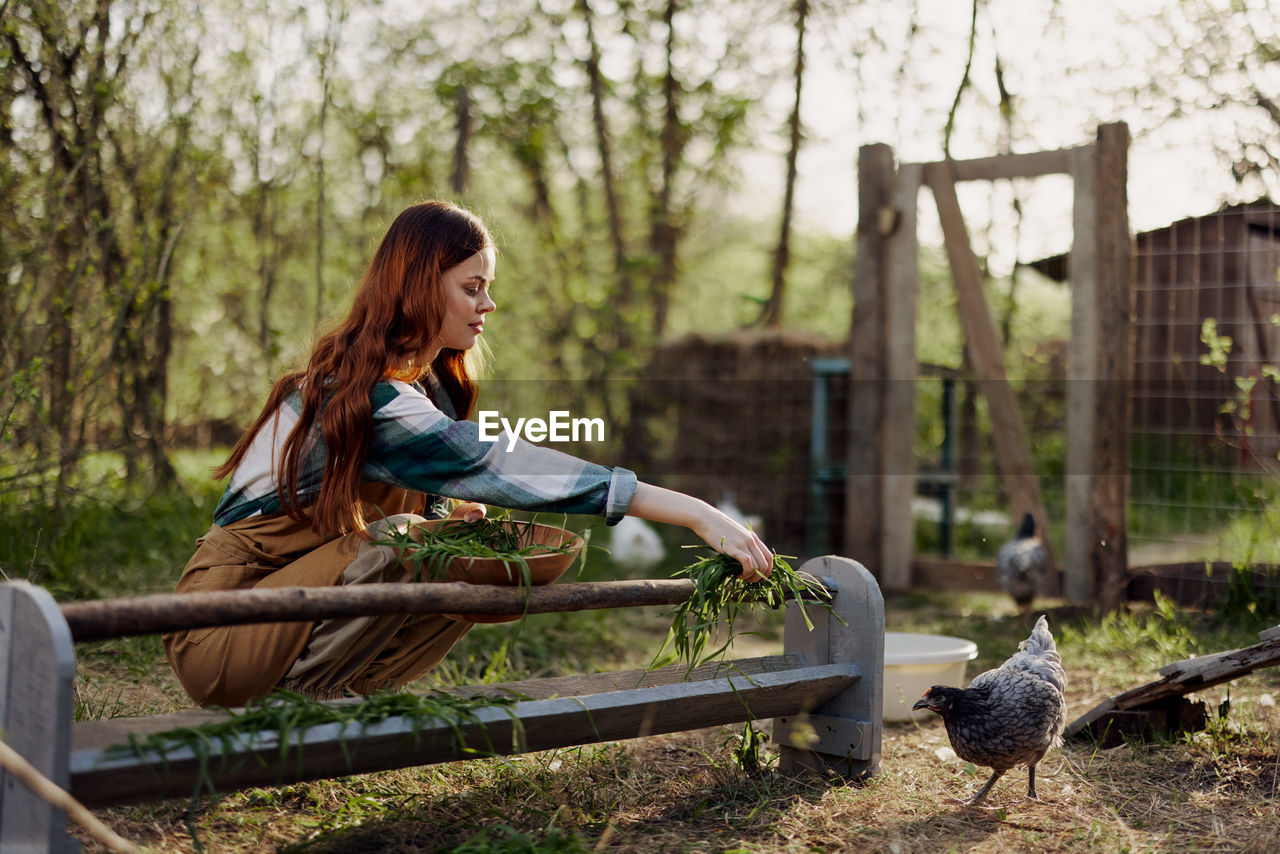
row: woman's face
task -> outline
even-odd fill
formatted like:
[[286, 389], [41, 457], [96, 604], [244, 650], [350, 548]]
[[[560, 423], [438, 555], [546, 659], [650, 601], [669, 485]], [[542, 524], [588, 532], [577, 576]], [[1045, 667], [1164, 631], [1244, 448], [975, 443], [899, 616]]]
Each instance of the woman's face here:
[[490, 297], [489, 288], [494, 278], [495, 250], [489, 246], [459, 264], [444, 271], [442, 279], [445, 301], [445, 312], [438, 341], [442, 348], [466, 350], [474, 346], [482, 332], [485, 316], [497, 307]]

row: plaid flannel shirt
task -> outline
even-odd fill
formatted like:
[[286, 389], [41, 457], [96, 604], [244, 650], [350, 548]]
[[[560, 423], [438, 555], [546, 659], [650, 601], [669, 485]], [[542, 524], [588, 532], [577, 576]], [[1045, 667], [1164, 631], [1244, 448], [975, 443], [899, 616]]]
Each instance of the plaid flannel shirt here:
[[[372, 387], [373, 422], [370, 446], [364, 469], [364, 479], [416, 491], [514, 509], [604, 516], [607, 524], [616, 524], [625, 514], [637, 485], [635, 473], [623, 468], [602, 466], [519, 439], [510, 450], [505, 433], [493, 442], [481, 441], [479, 425], [469, 420], [455, 420], [439, 408], [420, 385], [385, 379]], [[263, 426], [232, 476], [214, 514], [214, 523], [222, 526], [257, 515], [282, 512], [277, 491], [276, 460], [301, 411], [301, 395], [295, 392], [284, 401], [274, 421]], [[313, 429], [313, 441], [298, 482], [303, 505], [318, 495], [326, 454], [318, 424]]]

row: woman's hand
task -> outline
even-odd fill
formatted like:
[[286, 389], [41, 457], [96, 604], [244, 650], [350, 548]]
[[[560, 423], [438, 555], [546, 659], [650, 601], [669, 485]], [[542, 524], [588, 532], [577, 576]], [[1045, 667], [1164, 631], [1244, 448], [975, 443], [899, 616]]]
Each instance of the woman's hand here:
[[685, 494], [641, 482], [632, 499], [628, 514], [653, 521], [682, 525], [690, 529], [714, 549], [738, 561], [743, 567], [742, 580], [749, 582], [758, 581], [770, 575], [773, 565], [773, 556], [760, 537], [705, 501]]
[[759, 536], [711, 505], [706, 505], [709, 511], [707, 520], [700, 525], [690, 526], [695, 533], [716, 550], [738, 561], [743, 565], [742, 580], [748, 582], [758, 581], [770, 576], [773, 565], [772, 555]]
[[487, 510], [486, 506], [480, 503], [474, 502], [459, 502], [451, 511], [447, 518], [461, 520], [468, 522], [475, 522], [485, 517]]

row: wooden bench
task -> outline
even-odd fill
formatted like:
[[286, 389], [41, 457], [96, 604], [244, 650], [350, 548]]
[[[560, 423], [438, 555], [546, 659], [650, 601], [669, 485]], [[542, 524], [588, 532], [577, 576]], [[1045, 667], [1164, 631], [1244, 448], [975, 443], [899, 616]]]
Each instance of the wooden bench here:
[[[280, 763], [279, 733], [234, 738], [202, 767], [198, 757], [184, 746], [160, 755], [108, 749], [138, 736], [225, 719], [226, 710], [203, 710], [145, 717], [72, 722], [74, 642], [105, 636], [149, 633], [173, 628], [163, 619], [87, 628], [83, 615], [154, 611], [156, 597], [58, 606], [45, 590], [21, 581], [0, 585], [0, 720], [5, 740], [44, 775], [89, 807], [191, 795], [200, 785], [202, 772], [220, 792], [493, 755], [505, 755], [773, 718], [773, 741], [780, 746], [782, 771], [812, 770], [854, 779], [873, 773], [880, 763], [884, 616], [879, 587], [864, 567], [846, 558], [827, 556], [808, 561], [801, 569], [823, 580], [832, 592], [832, 612], [811, 605], [806, 609], [815, 627], [810, 632], [796, 603], [787, 603], [783, 655], [709, 663], [690, 671], [684, 666], [561, 677], [455, 689], [460, 693], [524, 699], [507, 706], [480, 707], [472, 720], [458, 723], [395, 717], [369, 726], [326, 724], [288, 734], [288, 760]], [[289, 619], [390, 612], [515, 613], [675, 603], [691, 595], [692, 582], [671, 580], [557, 585], [525, 591], [458, 584], [374, 585], [364, 601], [339, 603], [330, 589], [290, 588]], [[77, 846], [65, 832], [66, 816], [0, 770], [0, 851], [75, 851]], [[191, 626], [287, 619], [280, 610], [244, 608], [254, 597], [223, 595], [231, 611], [177, 616]]]

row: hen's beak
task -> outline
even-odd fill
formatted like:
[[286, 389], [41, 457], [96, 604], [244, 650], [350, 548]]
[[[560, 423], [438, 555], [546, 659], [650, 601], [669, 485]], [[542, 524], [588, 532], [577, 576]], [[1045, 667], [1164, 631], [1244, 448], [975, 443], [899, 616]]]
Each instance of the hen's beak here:
[[912, 708], [914, 710], [918, 710], [927, 709], [933, 711], [937, 711], [930, 703], [928, 698], [926, 697], [915, 702]]

